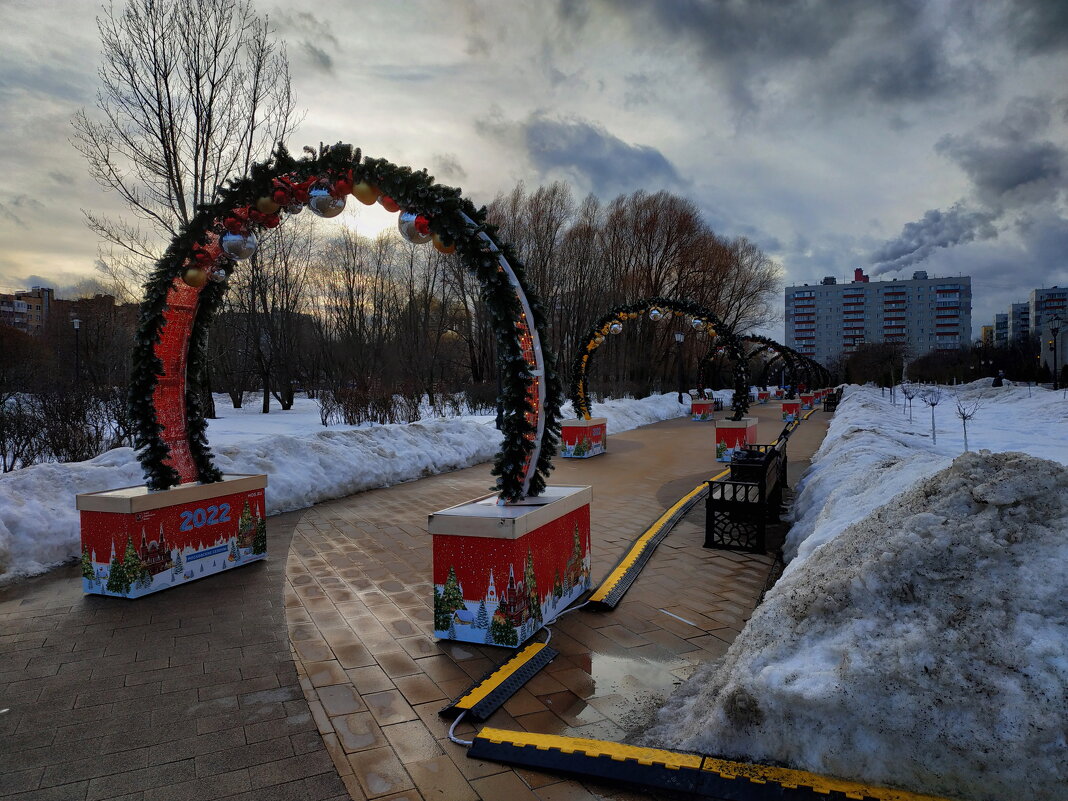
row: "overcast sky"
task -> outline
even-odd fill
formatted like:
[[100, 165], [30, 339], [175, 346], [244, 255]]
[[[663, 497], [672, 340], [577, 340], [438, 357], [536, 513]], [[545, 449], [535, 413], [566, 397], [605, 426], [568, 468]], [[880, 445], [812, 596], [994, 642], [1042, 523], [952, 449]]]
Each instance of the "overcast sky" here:
[[[261, 0], [256, 4], [288, 46], [296, 100], [307, 115], [291, 144], [347, 141], [374, 155], [429, 170], [441, 182], [459, 186], [479, 205], [523, 179], [529, 186], [564, 178], [579, 195], [667, 189], [693, 198], [718, 234], [751, 237], [783, 266], [785, 284], [849, 277], [857, 266], [880, 278], [910, 277], [913, 270], [973, 277], [974, 330], [1035, 287], [1068, 283], [1068, 2], [858, 1], [700, 2], [696, 0], [529, 0], [419, 0], [400, 3], [345, 0], [282, 4]], [[83, 223], [80, 209], [119, 212], [117, 200], [97, 189], [69, 140], [71, 115], [95, 103], [98, 48], [94, 3], [0, 0], [5, 25], [0, 34], [0, 162], [7, 190], [0, 197], [0, 288], [46, 283], [65, 287], [92, 273], [98, 242]]]

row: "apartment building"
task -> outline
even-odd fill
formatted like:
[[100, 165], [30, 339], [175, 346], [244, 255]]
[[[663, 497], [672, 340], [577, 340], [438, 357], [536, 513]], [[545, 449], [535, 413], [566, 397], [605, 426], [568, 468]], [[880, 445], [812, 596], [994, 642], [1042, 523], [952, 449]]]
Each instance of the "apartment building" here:
[[1027, 302], [1015, 303], [1010, 304], [1008, 338], [1009, 343], [1017, 343], [1026, 342], [1030, 337], [1030, 318], [1029, 305]]
[[925, 271], [916, 271], [909, 280], [873, 281], [858, 267], [851, 282], [839, 284], [835, 277], [826, 277], [820, 284], [785, 287], [786, 344], [820, 362], [826, 364], [863, 343], [898, 342], [906, 346], [911, 357], [917, 357], [935, 349], [954, 350], [969, 343], [971, 336], [971, 278], [966, 276], [950, 278], [929, 278]]
[[1048, 319], [1058, 317], [1064, 321], [1068, 321], [1068, 289], [1056, 287], [1042, 288], [1032, 290], [1027, 304], [1029, 313], [1029, 325], [1031, 334], [1037, 337], [1042, 335]]
[[1008, 345], [1009, 329], [1009, 315], [1006, 313], [999, 313], [995, 315], [993, 343], [995, 347], [1005, 347]]
[[40, 334], [45, 327], [54, 302], [53, 289], [45, 287], [34, 287], [29, 290], [15, 292], [11, 294], [0, 293], [0, 323], [29, 334]]

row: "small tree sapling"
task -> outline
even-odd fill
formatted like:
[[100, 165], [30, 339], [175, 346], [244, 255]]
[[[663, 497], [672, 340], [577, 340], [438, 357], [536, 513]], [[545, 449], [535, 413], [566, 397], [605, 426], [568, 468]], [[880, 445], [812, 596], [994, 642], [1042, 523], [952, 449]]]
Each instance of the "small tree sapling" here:
[[962, 399], [959, 394], [955, 396], [956, 414], [962, 422], [964, 438], [964, 448], [966, 452], [969, 450], [967, 426], [968, 421], [974, 417], [981, 406], [983, 401], [983, 395], [981, 393], [973, 399], [967, 400]]
[[929, 406], [931, 410], [931, 427], [932, 439], [933, 445], [937, 443], [935, 423], [935, 407], [939, 404], [942, 399], [943, 395], [941, 388], [937, 386], [927, 386], [920, 391], [918, 396], [924, 404]]

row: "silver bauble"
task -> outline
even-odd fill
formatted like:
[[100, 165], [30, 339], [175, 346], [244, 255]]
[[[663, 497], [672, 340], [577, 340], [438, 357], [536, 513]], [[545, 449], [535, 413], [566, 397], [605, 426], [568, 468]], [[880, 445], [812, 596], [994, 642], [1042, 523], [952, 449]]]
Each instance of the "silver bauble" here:
[[699, 330], [704, 327], [705, 323], [702, 319], [694, 317], [691, 321], [691, 325], [695, 330]]
[[258, 245], [256, 237], [251, 233], [246, 234], [228, 233], [221, 237], [220, 244], [223, 251], [234, 260], [240, 261], [248, 259], [256, 252]]
[[655, 308], [650, 309], [648, 315], [650, 320], [654, 321], [658, 321], [662, 318], [663, 314], [659, 308]]
[[302, 212], [304, 207], [303, 203], [297, 202], [293, 202], [286, 206], [285, 209], [286, 213], [290, 215], [296, 215]]
[[224, 268], [218, 267], [209, 272], [209, 280], [216, 283], [225, 283], [228, 278], [228, 274]]
[[320, 217], [327, 218], [332, 218], [341, 214], [345, 207], [345, 201], [344, 197], [337, 198], [333, 197], [328, 189], [320, 188], [315, 188], [309, 194], [308, 208], [315, 214]]
[[405, 240], [414, 244], [426, 244], [432, 240], [433, 234], [429, 233], [423, 234], [418, 231], [416, 227], [416, 219], [419, 215], [409, 212], [401, 212], [398, 218], [398, 228], [401, 235]]
[[623, 326], [621, 322], [615, 321], [609, 325], [609, 333], [614, 334], [618, 334], [622, 332]]

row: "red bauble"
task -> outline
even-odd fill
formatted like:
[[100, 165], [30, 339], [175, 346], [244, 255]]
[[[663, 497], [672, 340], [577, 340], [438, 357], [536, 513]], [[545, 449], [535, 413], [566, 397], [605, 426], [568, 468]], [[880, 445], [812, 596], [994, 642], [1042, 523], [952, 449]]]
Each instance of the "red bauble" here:
[[265, 215], [262, 222], [263, 226], [270, 229], [276, 228], [280, 224], [281, 220], [279, 214], [275, 213], [276, 214]]
[[351, 181], [345, 178], [341, 178], [336, 181], [331, 189], [331, 195], [336, 198], [344, 197], [351, 192], [353, 185]]
[[393, 213], [400, 211], [400, 205], [390, 197], [386, 195], [382, 195], [377, 199], [380, 205], [389, 212]]
[[290, 198], [289, 192], [283, 189], [276, 189], [272, 194], [272, 200], [280, 207], [289, 206]]

